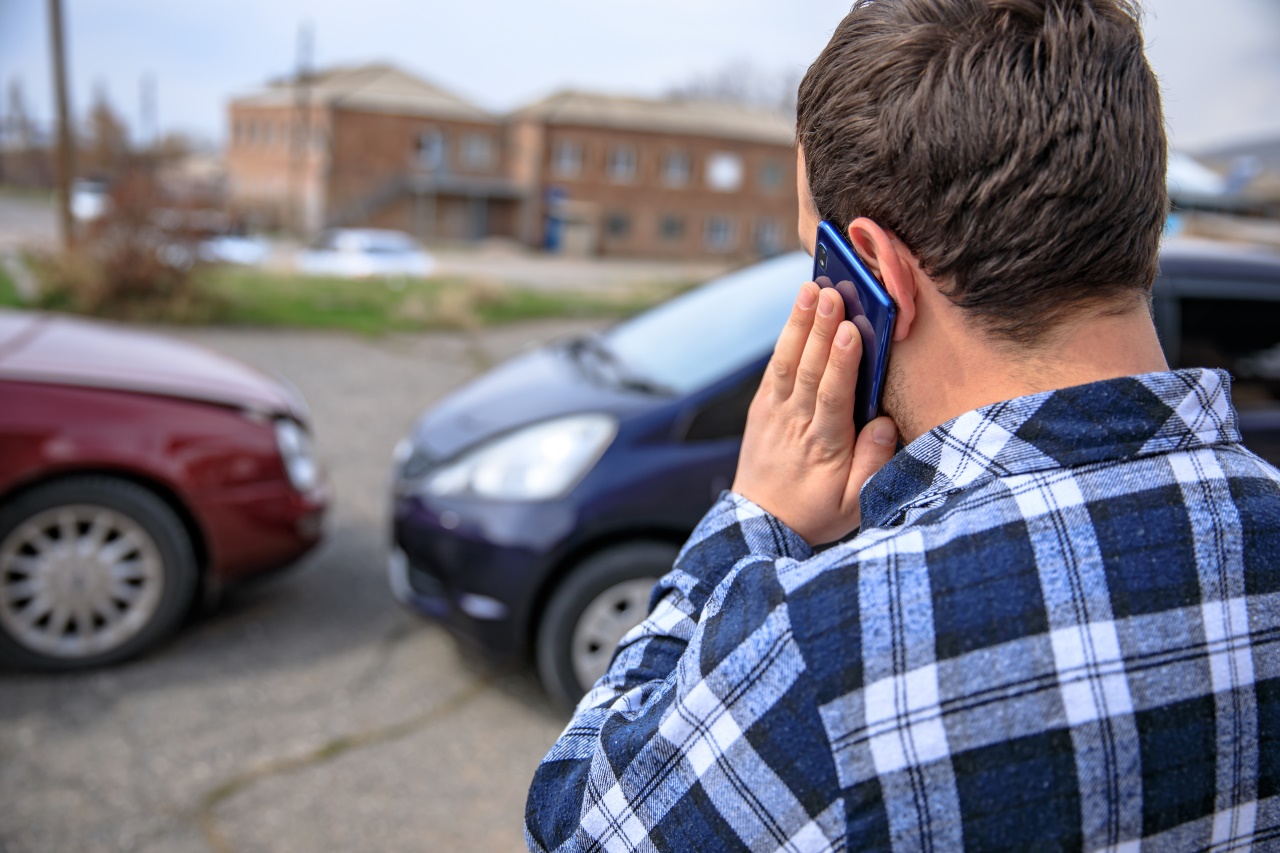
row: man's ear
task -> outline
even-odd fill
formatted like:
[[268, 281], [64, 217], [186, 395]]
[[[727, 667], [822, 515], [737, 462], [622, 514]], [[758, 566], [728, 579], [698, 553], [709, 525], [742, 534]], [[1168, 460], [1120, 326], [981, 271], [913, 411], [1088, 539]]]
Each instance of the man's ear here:
[[860, 257], [883, 284], [898, 308], [893, 340], [898, 341], [907, 338], [916, 315], [918, 292], [915, 272], [917, 265], [909, 250], [871, 219], [862, 217], [852, 221], [847, 230], [848, 239]]

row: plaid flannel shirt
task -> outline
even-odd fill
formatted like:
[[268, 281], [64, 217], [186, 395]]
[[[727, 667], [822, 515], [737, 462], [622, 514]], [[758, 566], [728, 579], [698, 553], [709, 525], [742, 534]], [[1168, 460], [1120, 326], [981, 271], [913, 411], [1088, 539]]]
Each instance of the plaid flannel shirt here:
[[1280, 473], [1241, 446], [1225, 372], [1186, 370], [1112, 380], [1011, 400], [965, 414], [912, 442], [864, 486], [860, 535], [815, 554], [794, 532], [747, 500], [728, 492], [706, 516], [655, 591], [650, 615], [621, 642], [609, 672], [591, 690], [535, 775], [526, 812], [526, 841], [536, 850], [954, 850], [958, 849], [1239, 850], [1280, 846]]

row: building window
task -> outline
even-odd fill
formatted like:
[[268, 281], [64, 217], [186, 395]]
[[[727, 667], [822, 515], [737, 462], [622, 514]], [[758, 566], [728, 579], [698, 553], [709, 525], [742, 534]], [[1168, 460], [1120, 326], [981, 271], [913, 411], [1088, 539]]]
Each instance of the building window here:
[[708, 186], [715, 191], [726, 192], [733, 192], [741, 188], [743, 177], [743, 162], [741, 156], [727, 152], [718, 152], [711, 155], [707, 161], [706, 178]]
[[778, 220], [771, 218], [763, 218], [756, 221], [754, 238], [756, 252], [767, 258], [782, 252], [782, 230]]
[[770, 192], [778, 190], [783, 184], [785, 174], [782, 164], [776, 160], [769, 160], [762, 165], [759, 172], [758, 181], [761, 189]]
[[682, 152], [670, 152], [663, 158], [662, 173], [663, 184], [673, 187], [686, 186], [689, 182], [691, 174], [691, 161], [688, 155]]
[[557, 143], [553, 151], [552, 168], [555, 177], [570, 179], [578, 177], [581, 173], [583, 154], [581, 145], [568, 141], [562, 141]]
[[685, 228], [685, 222], [682, 217], [673, 215], [663, 215], [659, 222], [659, 236], [663, 242], [677, 242], [683, 239]]
[[734, 224], [730, 218], [722, 216], [712, 216], [707, 219], [704, 239], [706, 248], [711, 251], [721, 252], [731, 250], [734, 246], [735, 241]]
[[463, 162], [468, 169], [477, 170], [487, 170], [492, 167], [494, 158], [493, 141], [490, 135], [482, 133], [470, 133], [465, 136], [463, 142]]
[[610, 150], [607, 166], [607, 174], [610, 180], [616, 183], [628, 183], [634, 180], [636, 173], [636, 154], [635, 149], [629, 146], [616, 146]]
[[445, 140], [443, 132], [438, 129], [433, 129], [418, 133], [416, 140], [416, 162], [419, 167], [431, 171], [441, 170], [445, 163]]
[[628, 215], [624, 213], [614, 212], [606, 216], [605, 223], [605, 230], [608, 237], [617, 240], [624, 239], [629, 235], [631, 223]]

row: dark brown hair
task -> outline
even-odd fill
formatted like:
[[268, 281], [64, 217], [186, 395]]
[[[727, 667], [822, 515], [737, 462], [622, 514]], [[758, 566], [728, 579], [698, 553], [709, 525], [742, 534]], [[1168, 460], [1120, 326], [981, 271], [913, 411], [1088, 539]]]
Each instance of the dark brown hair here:
[[930, 276], [944, 283], [948, 296], [990, 334], [1021, 344], [1035, 344], [1047, 329], [1080, 307], [1132, 305], [1133, 297], [1149, 297], [1167, 205], [1165, 132], [1157, 82], [1144, 56], [1138, 9], [1127, 0], [857, 0], [800, 84], [796, 141], [803, 147], [811, 191], [819, 215], [842, 226], [867, 215], [910, 247]]

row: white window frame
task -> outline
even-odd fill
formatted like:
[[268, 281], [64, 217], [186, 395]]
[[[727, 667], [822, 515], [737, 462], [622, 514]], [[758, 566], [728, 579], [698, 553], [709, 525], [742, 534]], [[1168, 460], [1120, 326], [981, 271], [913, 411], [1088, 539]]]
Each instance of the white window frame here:
[[[763, 191], [772, 193], [778, 191], [784, 186], [786, 179], [786, 173], [785, 166], [779, 161], [770, 159], [764, 162], [760, 167], [757, 178], [758, 185]], [[767, 175], [777, 169], [777, 180], [772, 182], [766, 179]]]
[[668, 187], [684, 187], [688, 185], [692, 177], [692, 158], [684, 151], [671, 151], [664, 155], [662, 163], [662, 180], [664, 185]]
[[[439, 128], [427, 128], [419, 131], [415, 138], [414, 163], [417, 167], [430, 171], [441, 171], [445, 168], [446, 148], [446, 141], [444, 132]], [[427, 140], [431, 141], [431, 145], [427, 145]], [[429, 150], [432, 156], [427, 156]]]
[[570, 140], [558, 140], [553, 148], [552, 165], [552, 172], [554, 177], [562, 179], [573, 179], [578, 177], [582, 174], [583, 154], [583, 147], [580, 143]]
[[773, 217], [763, 217], [756, 220], [755, 225], [755, 249], [764, 254], [775, 254], [781, 251], [783, 246], [782, 234], [783, 229], [778, 219]]
[[[658, 237], [661, 242], [668, 244], [673, 244], [682, 242], [686, 239], [687, 233], [687, 221], [685, 217], [678, 214], [661, 214], [658, 219]], [[679, 234], [668, 233], [665, 226], [669, 222], [679, 222]]]
[[[630, 239], [633, 231], [633, 216], [625, 211], [612, 211], [604, 217], [604, 230], [606, 238], [614, 242], [624, 242]], [[615, 233], [614, 224], [621, 224], [621, 230]]]
[[494, 164], [494, 141], [491, 134], [476, 131], [467, 133], [463, 139], [462, 160], [467, 169], [480, 171], [491, 170]]
[[638, 156], [635, 146], [621, 144], [610, 147], [606, 168], [606, 174], [611, 182], [625, 184], [634, 182], [638, 171]]
[[[737, 241], [736, 224], [732, 217], [724, 215], [711, 215], [706, 219], [704, 231], [704, 244], [707, 249], [714, 252], [728, 252], [734, 249]], [[716, 226], [723, 225], [723, 229]]]

